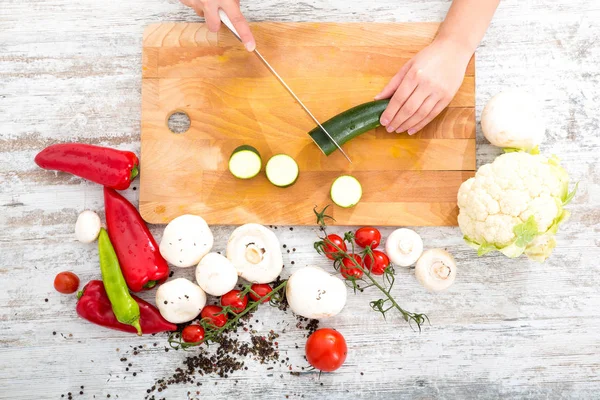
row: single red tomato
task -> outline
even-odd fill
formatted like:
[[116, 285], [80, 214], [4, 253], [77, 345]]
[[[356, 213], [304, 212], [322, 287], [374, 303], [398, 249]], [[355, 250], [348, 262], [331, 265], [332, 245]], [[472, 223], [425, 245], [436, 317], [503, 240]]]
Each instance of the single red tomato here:
[[364, 263], [367, 270], [376, 275], [383, 275], [386, 268], [390, 266], [390, 261], [387, 255], [381, 251], [377, 250], [373, 250], [373, 255], [365, 255], [364, 259]]
[[343, 251], [346, 252], [347, 250], [346, 244], [342, 238], [338, 235], [334, 234], [327, 235], [325, 242], [324, 240], [325, 246], [324, 244], [323, 250], [327, 258], [334, 260], [337, 258], [338, 249], [334, 246], [336, 246]]
[[308, 339], [305, 348], [306, 357], [309, 363], [316, 369], [327, 372], [335, 371], [342, 366], [346, 359], [347, 353], [347, 345], [345, 339], [338, 331], [327, 328], [323, 328], [315, 331]]
[[201, 312], [201, 319], [206, 319], [208, 323], [215, 327], [220, 328], [224, 326], [227, 322], [228, 318], [226, 314], [222, 314], [223, 308], [219, 306], [213, 305], [208, 305], [203, 308]]
[[372, 227], [362, 227], [357, 230], [355, 234], [355, 243], [359, 246], [363, 248], [369, 246], [373, 249], [377, 248], [381, 241], [381, 233], [376, 228]]
[[71, 294], [77, 291], [78, 287], [79, 287], [80, 281], [77, 275], [71, 272], [62, 272], [57, 274], [54, 280], [54, 288], [59, 292], [65, 294]]
[[[360, 279], [363, 275], [363, 271], [356, 265], [352, 258], [347, 257], [342, 260], [342, 264], [340, 268], [340, 271], [343, 277], [347, 279], [351, 277], [356, 279]], [[349, 256], [353, 257], [356, 262], [359, 266], [363, 266], [363, 261], [360, 255], [356, 254], [352, 254]]]
[[[253, 301], [258, 301], [263, 297], [267, 295], [272, 292], [272, 289], [270, 285], [266, 284], [253, 284], [251, 287], [252, 292], [248, 292], [250, 297]], [[269, 301], [271, 297], [268, 297], [263, 300], [263, 304]]]
[[203, 326], [192, 324], [194, 325], [189, 325], [184, 328], [182, 332], [182, 339], [187, 343], [195, 343], [203, 341], [205, 333]]
[[240, 290], [232, 290], [221, 296], [220, 300], [221, 306], [225, 307], [230, 306], [232, 311], [237, 314], [241, 313], [246, 308], [248, 301], [248, 296], [246, 295], [240, 296]]

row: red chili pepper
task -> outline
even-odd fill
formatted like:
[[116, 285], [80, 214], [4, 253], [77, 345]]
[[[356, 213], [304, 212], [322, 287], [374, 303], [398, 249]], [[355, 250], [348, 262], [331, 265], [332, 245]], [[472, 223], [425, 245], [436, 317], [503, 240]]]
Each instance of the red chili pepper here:
[[[78, 301], [76, 309], [78, 315], [88, 321], [101, 326], [117, 330], [133, 333], [137, 333], [135, 327], [118, 322], [113, 312], [111, 304], [106, 292], [102, 281], [98, 280], [91, 280], [78, 294]], [[140, 310], [140, 322], [143, 334], [149, 334], [176, 330], [177, 326], [165, 320], [161, 315], [157, 308], [145, 301], [133, 295], [133, 299], [138, 303]]]
[[109, 236], [118, 258], [126, 283], [130, 290], [137, 292], [151, 288], [165, 281], [169, 274], [169, 268], [167, 263], [160, 253], [159, 247], [136, 208], [126, 199], [114, 190], [105, 187], [104, 191], [106, 223]]
[[113, 189], [122, 190], [127, 189], [132, 181], [138, 174], [138, 168], [139, 162], [137, 156], [132, 152], [79, 143], [54, 144], [41, 151], [35, 158], [36, 164], [46, 170], [56, 170], [69, 173]]

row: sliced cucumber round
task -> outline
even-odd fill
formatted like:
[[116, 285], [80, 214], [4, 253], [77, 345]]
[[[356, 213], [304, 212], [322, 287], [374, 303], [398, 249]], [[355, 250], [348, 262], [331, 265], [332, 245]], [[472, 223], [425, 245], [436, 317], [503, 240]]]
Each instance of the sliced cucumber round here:
[[343, 175], [335, 179], [331, 187], [330, 195], [334, 203], [339, 206], [345, 208], [349, 208], [355, 206], [360, 200], [362, 196], [362, 187], [358, 180], [355, 177], [347, 175]]
[[295, 183], [299, 175], [299, 167], [295, 160], [290, 156], [283, 154], [279, 154], [270, 158], [266, 165], [266, 175], [268, 180], [274, 185], [280, 187], [288, 187]]
[[262, 166], [262, 161], [259, 153], [257, 149], [248, 145], [243, 145], [236, 148], [233, 152], [229, 160], [229, 170], [236, 178], [243, 179], [249, 179], [255, 177], [259, 173]]

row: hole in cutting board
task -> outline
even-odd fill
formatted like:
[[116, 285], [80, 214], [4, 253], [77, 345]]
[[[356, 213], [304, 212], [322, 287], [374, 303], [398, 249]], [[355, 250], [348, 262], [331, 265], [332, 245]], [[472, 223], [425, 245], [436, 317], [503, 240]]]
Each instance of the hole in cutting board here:
[[182, 134], [188, 131], [190, 127], [191, 123], [189, 116], [185, 112], [181, 111], [176, 111], [169, 116], [167, 120], [167, 125], [170, 131], [177, 134]]

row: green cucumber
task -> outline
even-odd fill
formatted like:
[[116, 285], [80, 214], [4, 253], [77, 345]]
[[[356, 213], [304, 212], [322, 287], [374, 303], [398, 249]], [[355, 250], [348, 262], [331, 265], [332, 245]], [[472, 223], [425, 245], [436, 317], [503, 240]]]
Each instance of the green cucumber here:
[[274, 185], [280, 187], [288, 187], [295, 183], [299, 175], [299, 167], [295, 160], [290, 156], [283, 154], [277, 154], [269, 159], [266, 165], [265, 171], [268, 180]]
[[243, 179], [249, 179], [255, 177], [259, 173], [262, 166], [262, 161], [259, 153], [257, 149], [248, 145], [243, 145], [236, 148], [232, 153], [229, 160], [229, 170], [236, 178]]
[[[362, 104], [345, 111], [322, 123], [323, 127], [340, 146], [359, 135], [376, 128], [380, 126], [380, 118], [389, 103], [389, 99], [385, 99]], [[334, 152], [337, 148], [331, 140], [319, 126], [309, 132], [309, 134], [324, 153], [328, 156]]]
[[337, 178], [336, 178], [331, 187], [330, 195], [334, 203], [339, 206], [345, 208], [349, 208], [355, 206], [360, 200], [362, 196], [362, 187], [359, 181], [355, 177], [347, 175], [343, 175]]

